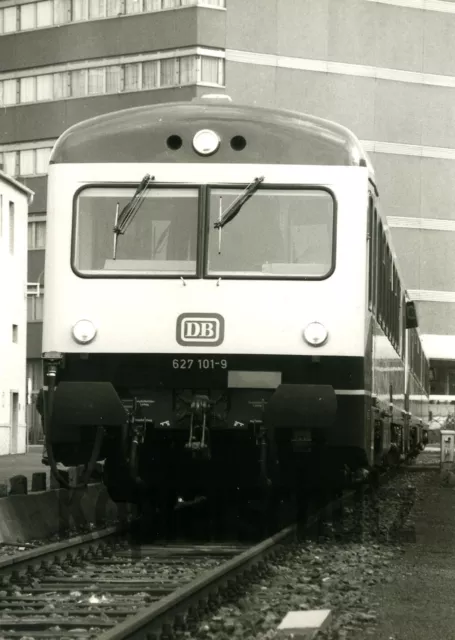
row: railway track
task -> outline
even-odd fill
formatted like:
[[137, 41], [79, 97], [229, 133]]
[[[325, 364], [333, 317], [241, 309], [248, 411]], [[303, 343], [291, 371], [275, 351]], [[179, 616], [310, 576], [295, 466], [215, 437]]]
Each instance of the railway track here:
[[252, 579], [263, 570], [267, 556], [280, 552], [286, 544], [295, 538], [296, 528], [291, 525], [274, 536], [255, 545], [225, 544], [190, 544], [142, 545], [132, 544], [122, 531], [110, 529], [27, 552], [20, 556], [10, 557], [0, 562], [0, 640], [19, 638], [23, 640], [58, 638], [62, 640], [98, 638], [104, 640], [143, 638], [158, 638], [178, 627], [182, 628], [198, 615], [205, 612], [221, 598], [235, 593], [236, 581]]
[[[52, 639], [67, 640], [96, 638], [100, 640], [170, 640], [177, 630], [186, 631], [199, 619], [228, 599], [235, 598], [240, 588], [267, 572], [267, 559], [285, 554], [298, 534], [297, 526], [293, 524], [257, 544], [220, 543], [208, 544], [176, 543], [138, 545], [124, 530], [112, 528], [40, 548], [0, 561], [0, 640], [18, 639], [25, 640]], [[358, 504], [364, 490], [348, 492], [309, 514], [305, 523], [305, 531], [314, 531], [325, 517], [342, 511], [345, 506]]]

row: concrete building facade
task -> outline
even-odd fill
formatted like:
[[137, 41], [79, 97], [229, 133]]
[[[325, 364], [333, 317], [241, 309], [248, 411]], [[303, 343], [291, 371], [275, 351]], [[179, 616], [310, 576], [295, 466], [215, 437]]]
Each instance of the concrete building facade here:
[[2, 287], [2, 304], [0, 312], [0, 455], [26, 453], [26, 407], [27, 403], [26, 374], [27, 301], [27, 235], [28, 207], [33, 198], [33, 192], [0, 170], [0, 268]]
[[[451, 180], [455, 164], [455, 0], [53, 0], [0, 0], [0, 158], [9, 172], [20, 177], [37, 193], [29, 218], [29, 280], [43, 285], [46, 207], [46, 171], [50, 149], [59, 135], [75, 122], [106, 112], [156, 102], [187, 100], [206, 92], [225, 92], [238, 102], [298, 110], [337, 121], [353, 130], [364, 143], [374, 163], [381, 196], [404, 277], [404, 284], [417, 304], [427, 354], [433, 358], [455, 358], [455, 254], [452, 250], [455, 227], [455, 182]], [[28, 374], [35, 392], [41, 384], [41, 301], [38, 297], [28, 304]]]

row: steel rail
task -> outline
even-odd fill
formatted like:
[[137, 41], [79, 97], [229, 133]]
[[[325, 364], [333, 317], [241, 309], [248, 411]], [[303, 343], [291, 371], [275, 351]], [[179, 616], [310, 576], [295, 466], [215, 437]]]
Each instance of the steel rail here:
[[73, 537], [63, 541], [41, 546], [15, 555], [6, 557], [0, 560], [0, 577], [13, 573], [21, 574], [21, 571], [26, 571], [31, 567], [50, 562], [54, 562], [62, 557], [70, 555], [78, 554], [80, 550], [93, 545], [97, 546], [103, 543], [105, 539], [113, 538], [124, 535], [128, 529], [128, 524], [123, 524], [102, 529], [78, 536]]
[[221, 591], [235, 586], [235, 581], [263, 565], [265, 558], [280, 551], [282, 545], [289, 543], [295, 539], [297, 534], [297, 525], [292, 525], [254, 546], [218, 567], [206, 572], [201, 576], [116, 626], [112, 629], [98, 636], [98, 640], [143, 640], [161, 632], [168, 625], [172, 627], [175, 620], [185, 616], [192, 608], [204, 606]]

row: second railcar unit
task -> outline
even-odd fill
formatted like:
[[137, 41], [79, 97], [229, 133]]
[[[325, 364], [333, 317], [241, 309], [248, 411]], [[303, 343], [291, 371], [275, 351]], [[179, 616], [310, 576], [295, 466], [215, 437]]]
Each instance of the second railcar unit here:
[[[113, 498], [119, 501], [162, 492], [189, 497], [203, 492], [275, 485], [293, 487], [317, 449], [329, 469], [369, 469], [378, 455], [377, 431], [390, 429], [381, 410], [382, 397], [397, 398], [405, 394], [406, 327], [404, 294], [379, 205], [373, 170], [356, 136], [340, 125], [298, 113], [243, 106], [210, 97], [192, 102], [147, 106], [104, 115], [73, 126], [57, 141], [50, 160], [43, 349], [47, 435], [53, 461], [73, 465], [106, 458], [106, 482]], [[387, 453], [390, 442], [381, 435], [381, 451]]]

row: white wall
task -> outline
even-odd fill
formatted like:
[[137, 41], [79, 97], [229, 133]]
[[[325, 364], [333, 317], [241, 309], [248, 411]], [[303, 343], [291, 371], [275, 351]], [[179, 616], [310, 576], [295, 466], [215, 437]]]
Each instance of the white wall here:
[[[15, 453], [26, 453], [26, 356], [27, 310], [26, 288], [27, 278], [27, 242], [28, 192], [0, 171], [0, 455]], [[11, 396], [12, 392], [18, 392], [18, 425], [16, 438], [12, 432], [12, 417]], [[14, 253], [10, 253], [10, 202], [14, 204]], [[17, 342], [13, 342], [13, 325], [17, 325]]]

